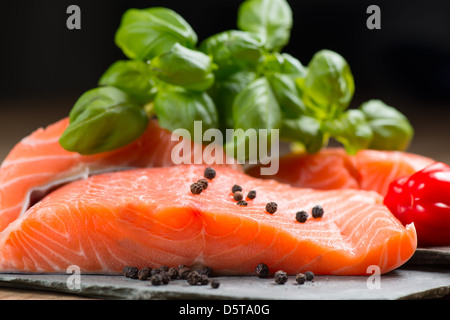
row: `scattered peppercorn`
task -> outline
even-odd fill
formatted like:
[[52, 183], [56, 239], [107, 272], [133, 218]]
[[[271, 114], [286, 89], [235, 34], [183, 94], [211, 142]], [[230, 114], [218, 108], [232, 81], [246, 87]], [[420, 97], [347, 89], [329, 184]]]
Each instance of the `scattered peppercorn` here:
[[168, 272], [162, 271], [161, 270], [160, 274], [162, 281], [163, 284], [167, 284], [169, 283], [171, 278]]
[[206, 275], [200, 275], [200, 279], [199, 282], [201, 285], [205, 285], [209, 284], [210, 281], [208, 276]]
[[248, 200], [249, 199], [253, 199], [256, 198], [256, 192], [255, 190], [251, 190], [247, 195]]
[[305, 274], [301, 273], [298, 273], [296, 276], [296, 282], [300, 284], [304, 284], [307, 279]]
[[220, 282], [218, 280], [214, 279], [210, 282], [212, 288], [215, 289], [219, 288], [220, 284]]
[[160, 272], [159, 268], [156, 268], [151, 270], [151, 275], [159, 274]]
[[240, 191], [238, 191], [234, 193], [233, 197], [235, 201], [239, 201], [243, 200], [243, 193]]
[[313, 207], [312, 212], [312, 216], [315, 218], [321, 218], [323, 216], [324, 212], [323, 208], [319, 205], [315, 205], [317, 206]]
[[216, 171], [212, 168], [211, 167], [207, 167], [204, 172], [204, 177], [211, 180], [212, 179], [214, 179], [216, 175]]
[[197, 183], [201, 184], [203, 189], [203, 190], [207, 189], [208, 185], [208, 181], [205, 179], [203, 178], [199, 180], [198, 179]]
[[275, 282], [279, 284], [283, 284], [287, 282], [288, 278], [287, 273], [281, 270], [280, 270], [275, 273], [274, 278]]
[[172, 267], [167, 271], [167, 272], [171, 279], [177, 279], [178, 275], [178, 270], [176, 268]]
[[312, 281], [314, 277], [314, 273], [311, 271], [307, 271], [306, 273], [305, 271], [306, 280], [308, 281]]
[[242, 187], [238, 185], [235, 184], [232, 188], [232, 192], [233, 194], [238, 191], [242, 191]]
[[269, 269], [267, 265], [263, 263], [259, 263], [256, 267], [255, 269], [256, 275], [260, 278], [264, 278], [268, 277], [269, 273]]
[[196, 182], [196, 183], [191, 184], [190, 189], [193, 194], [199, 194], [203, 191], [203, 187], [201, 183]]
[[143, 267], [143, 268], [139, 270], [138, 275], [138, 279], [144, 281], [148, 279], [151, 275], [151, 273], [152, 269], [149, 267]]
[[170, 268], [166, 265], [162, 265], [159, 267], [159, 271], [162, 272], [167, 272], [169, 269]]
[[212, 275], [212, 269], [208, 266], [204, 266], [198, 271], [201, 275], [205, 275], [209, 277]]
[[249, 204], [246, 202], [247, 201], [241, 200], [237, 202], [237, 205], [242, 206], [246, 206]]
[[271, 214], [275, 213], [277, 210], [277, 203], [273, 202], [268, 202], [270, 203], [267, 203], [266, 207], [266, 211]]
[[302, 210], [302, 211], [297, 212], [296, 215], [296, 220], [301, 223], [303, 223], [307, 221], [308, 216], [307, 212]]
[[162, 281], [162, 276], [159, 274], [155, 274], [151, 276], [150, 280], [153, 286], [154, 285], [161, 285], [163, 280]]
[[201, 280], [201, 275], [196, 271], [192, 271], [190, 272], [189, 272], [186, 278], [187, 282], [191, 285], [197, 285]]
[[129, 266], [125, 266], [123, 269], [123, 273], [125, 277], [133, 279], [138, 279], [138, 275], [139, 269], [136, 267]]
[[191, 272], [190, 268], [188, 267], [183, 267], [178, 270], [178, 275], [180, 278], [181, 279], [187, 279], [188, 274]]

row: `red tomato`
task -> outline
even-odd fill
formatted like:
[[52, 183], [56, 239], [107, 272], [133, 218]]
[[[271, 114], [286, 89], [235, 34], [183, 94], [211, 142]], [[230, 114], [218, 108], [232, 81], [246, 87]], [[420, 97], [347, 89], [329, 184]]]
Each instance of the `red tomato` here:
[[440, 162], [437, 162], [414, 174], [409, 177], [401, 178], [391, 183], [387, 195], [385, 196], [384, 203], [397, 218], [405, 225], [414, 222], [417, 233], [418, 240], [418, 244], [423, 246], [436, 245], [450, 245], [450, 166]]

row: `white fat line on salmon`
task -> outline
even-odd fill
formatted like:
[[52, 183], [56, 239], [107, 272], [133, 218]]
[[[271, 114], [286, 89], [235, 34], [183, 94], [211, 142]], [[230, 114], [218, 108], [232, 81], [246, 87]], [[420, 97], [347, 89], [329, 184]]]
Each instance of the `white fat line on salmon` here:
[[[260, 169], [261, 175], [273, 175], [277, 173], [279, 169], [279, 129], [273, 129], [270, 130], [262, 129], [257, 130], [252, 128], [246, 130], [240, 129], [225, 129], [225, 140], [221, 130], [213, 128], [202, 131], [202, 121], [194, 121], [194, 137], [192, 137], [190, 132], [186, 129], [180, 128], [172, 131], [171, 141], [180, 141], [172, 148], [171, 155], [171, 159], [174, 165], [185, 164], [238, 164], [255, 165], [259, 163], [263, 165]], [[193, 148], [191, 141], [196, 142]]]
[[[109, 168], [96, 170], [88, 167], [83, 168], [81, 164], [79, 168], [72, 171], [69, 175], [48, 183], [44, 185], [35, 187], [29, 190], [26, 195], [25, 200], [23, 203], [21, 211], [19, 216], [21, 216], [32, 206], [36, 203], [43, 199], [46, 195], [68, 183], [78, 180], [87, 179], [91, 176], [94, 175], [105, 173], [135, 169], [135, 167], [122, 166], [122, 167]], [[41, 173], [37, 175], [51, 175], [51, 173]], [[25, 177], [18, 177], [19, 180]]]

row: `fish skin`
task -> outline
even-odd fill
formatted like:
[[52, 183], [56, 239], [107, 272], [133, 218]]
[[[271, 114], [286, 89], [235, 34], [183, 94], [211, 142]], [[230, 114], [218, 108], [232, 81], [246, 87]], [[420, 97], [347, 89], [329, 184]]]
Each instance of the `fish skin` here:
[[435, 162], [433, 159], [416, 154], [398, 151], [361, 150], [355, 155], [350, 155], [342, 148], [325, 148], [314, 154], [303, 154], [291, 153], [280, 158], [279, 165], [279, 171], [273, 176], [267, 177], [260, 175], [260, 166], [255, 166], [245, 171], [253, 177], [272, 179], [298, 187], [313, 188], [325, 190], [350, 188], [376, 191], [382, 195], [386, 195], [390, 183], [400, 177], [410, 175]]
[[[92, 155], [83, 155], [65, 150], [59, 143], [59, 139], [69, 124], [69, 119], [65, 118], [44, 128], [40, 128], [21, 140], [9, 153], [0, 167], [0, 232], [29, 208], [32, 192], [41, 189], [45, 191], [48, 187], [53, 187], [94, 174], [105, 172], [116, 171], [133, 168], [154, 167], [161, 167], [174, 165], [171, 159], [172, 148], [181, 142], [171, 140], [172, 134], [167, 130], [160, 127], [155, 119], [150, 120], [146, 130], [140, 138], [125, 146], [115, 150]], [[219, 154], [202, 160], [218, 163], [221, 159], [226, 164], [226, 156], [220, 159]], [[200, 149], [204, 147], [183, 139], [183, 145], [192, 145], [192, 163], [194, 155], [194, 148]], [[237, 170], [242, 170], [241, 166], [230, 161], [230, 165]]]
[[[256, 265], [262, 262], [268, 265], [271, 273], [281, 269], [290, 274], [312, 271], [316, 274], [352, 275], [368, 275], [368, 266], [378, 265], [382, 274], [388, 272], [407, 262], [417, 248], [417, 237], [413, 224], [404, 227], [382, 203], [382, 197], [376, 192], [351, 189], [321, 191], [294, 187], [271, 180], [256, 179], [225, 166], [216, 168], [217, 176], [209, 182], [208, 188], [198, 195], [190, 193], [190, 184], [203, 177], [204, 166], [179, 165], [174, 167], [139, 169], [97, 175], [65, 185], [48, 195], [0, 232], [0, 272], [40, 272], [44, 273], [65, 272], [69, 265], [78, 265], [83, 273], [118, 274], [125, 265], [158, 267], [162, 265], [175, 266], [181, 264], [195, 266], [208, 265], [219, 275], [252, 275]], [[245, 207], [237, 206], [230, 189], [235, 184], [241, 185], [244, 191], [257, 190], [257, 196]], [[310, 217], [304, 224], [295, 221], [295, 212], [306, 209]], [[311, 218], [311, 208], [318, 204], [322, 205], [325, 212], [322, 218]], [[270, 201], [276, 201], [279, 209], [273, 214], [266, 213], [265, 205]]]

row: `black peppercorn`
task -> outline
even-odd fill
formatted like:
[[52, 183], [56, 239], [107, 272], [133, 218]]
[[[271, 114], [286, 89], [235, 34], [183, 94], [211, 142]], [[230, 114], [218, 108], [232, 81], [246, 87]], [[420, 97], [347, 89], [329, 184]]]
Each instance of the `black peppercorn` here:
[[204, 177], [211, 180], [212, 179], [214, 179], [216, 175], [216, 171], [212, 168], [211, 167], [207, 167], [204, 172]]
[[207, 189], [208, 185], [208, 181], [205, 179], [201, 179], [196, 182], [200, 184], [201, 184], [203, 189], [203, 190]]
[[275, 282], [279, 284], [283, 284], [287, 282], [288, 278], [287, 273], [281, 270], [280, 270], [275, 273], [274, 278]]
[[323, 216], [324, 212], [323, 208], [319, 205], [315, 205], [317, 206], [313, 207], [312, 212], [312, 216], [315, 218], [321, 218]]
[[162, 281], [163, 284], [167, 284], [169, 283], [171, 278], [168, 272], [162, 271], [161, 270], [160, 274]]
[[268, 277], [269, 273], [269, 269], [267, 265], [263, 263], [259, 263], [255, 269], [255, 271], [256, 275], [260, 278], [264, 278]]
[[153, 270], [149, 267], [145, 267], [141, 269], [140, 269], [138, 273], [138, 279], [143, 281], [148, 279], [151, 275], [151, 271]]
[[125, 266], [123, 269], [123, 273], [125, 277], [133, 279], [138, 279], [138, 275], [139, 269], [136, 267], [129, 266]]
[[312, 281], [314, 277], [314, 273], [311, 271], [307, 271], [306, 273], [305, 271], [306, 280], [308, 281]]
[[196, 271], [192, 271], [190, 272], [189, 272], [186, 278], [187, 282], [191, 285], [197, 285], [201, 280], [201, 275]]
[[296, 276], [296, 282], [300, 284], [304, 284], [307, 279], [305, 274], [301, 273], [298, 273]]
[[190, 189], [193, 194], [199, 194], [203, 191], [203, 187], [201, 183], [196, 182], [196, 183], [191, 184]]
[[206, 275], [200, 275], [200, 279], [199, 282], [201, 285], [205, 285], [209, 284], [210, 281], [208, 276]]
[[216, 289], [219, 288], [220, 284], [220, 282], [218, 280], [214, 279], [210, 282], [212, 288]]
[[167, 272], [171, 279], [177, 279], [178, 275], [178, 270], [176, 268], [172, 267], [167, 271]]
[[242, 187], [238, 185], [235, 184], [232, 188], [232, 192], [233, 194], [238, 191], [242, 191]]
[[162, 276], [159, 274], [155, 274], [150, 277], [150, 282], [151, 280], [152, 285], [161, 285], [162, 283]]
[[165, 265], [161, 265], [159, 268], [159, 271], [162, 272], [167, 272], [169, 269], [169, 267]]
[[266, 211], [271, 214], [275, 213], [277, 210], [277, 203], [273, 202], [268, 202], [270, 203], [267, 203], [266, 207]]
[[302, 210], [302, 211], [297, 212], [296, 215], [296, 220], [301, 223], [303, 223], [307, 221], [308, 216], [307, 212]]
[[191, 272], [190, 268], [188, 267], [183, 267], [179, 269], [178, 270], [178, 275], [180, 279], [187, 279], [188, 274]]
[[241, 200], [237, 202], [237, 205], [242, 206], [246, 206], [249, 204], [246, 202], [247, 201]]
[[205, 275], [209, 277], [212, 275], [212, 270], [211, 268], [207, 266], [203, 266], [198, 272], [202, 275]]
[[251, 190], [247, 195], [248, 200], [249, 199], [253, 199], [256, 198], [256, 192], [255, 190]]
[[243, 200], [243, 193], [240, 191], [238, 191], [234, 193], [233, 196], [233, 197], [235, 201], [239, 201]]

